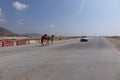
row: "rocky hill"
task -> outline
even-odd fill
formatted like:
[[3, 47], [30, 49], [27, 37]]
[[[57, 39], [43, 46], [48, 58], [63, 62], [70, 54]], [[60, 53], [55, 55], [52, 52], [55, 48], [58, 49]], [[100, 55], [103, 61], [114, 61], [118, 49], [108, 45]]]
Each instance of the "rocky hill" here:
[[6, 29], [7, 28], [0, 27], [0, 36], [16, 36], [16, 34]]

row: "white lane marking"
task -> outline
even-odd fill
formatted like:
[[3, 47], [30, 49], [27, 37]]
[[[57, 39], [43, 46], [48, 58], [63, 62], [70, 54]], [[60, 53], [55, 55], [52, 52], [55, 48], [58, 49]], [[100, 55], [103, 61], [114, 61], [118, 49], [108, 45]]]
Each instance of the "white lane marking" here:
[[113, 48], [113, 51], [114, 49], [119, 56], [120, 54], [120, 52], [115, 48], [116, 47], [112, 45], [109, 41], [104, 38], [103, 39], [104, 41]]

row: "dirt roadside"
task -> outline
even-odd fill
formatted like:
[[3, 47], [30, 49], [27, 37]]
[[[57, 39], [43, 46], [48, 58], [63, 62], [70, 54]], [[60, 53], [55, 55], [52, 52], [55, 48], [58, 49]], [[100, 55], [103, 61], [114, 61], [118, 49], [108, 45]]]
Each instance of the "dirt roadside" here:
[[106, 37], [106, 39], [117, 49], [120, 53], [120, 37]]

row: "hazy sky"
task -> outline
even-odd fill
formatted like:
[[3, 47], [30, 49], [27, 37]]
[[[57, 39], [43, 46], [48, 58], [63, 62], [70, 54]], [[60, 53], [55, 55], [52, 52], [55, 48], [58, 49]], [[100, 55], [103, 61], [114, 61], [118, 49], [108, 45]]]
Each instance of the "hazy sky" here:
[[47, 33], [59, 35], [120, 35], [120, 0], [0, 0], [0, 26], [2, 26], [14, 32], [19, 33]]

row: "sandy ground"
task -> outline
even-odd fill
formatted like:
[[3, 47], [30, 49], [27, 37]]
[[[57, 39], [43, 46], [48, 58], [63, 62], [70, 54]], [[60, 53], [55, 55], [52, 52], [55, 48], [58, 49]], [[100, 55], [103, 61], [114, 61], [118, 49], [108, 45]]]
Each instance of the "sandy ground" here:
[[32, 37], [25, 37], [19, 36], [21, 37], [0, 37], [1, 42], [3, 40], [15, 40], [28, 39], [40, 39], [40, 36]]
[[[0, 37], [0, 41], [7, 40], [11, 40], [9, 41], [13, 40], [12, 41], [25, 39], [30, 40], [36, 40], [41, 39], [41, 36], [19, 36], [17, 37], [18, 36], [14, 37], [10, 36], [12, 37], [8, 37], [4, 36], [6, 37]], [[64, 39], [70, 39], [79, 38], [79, 36], [55, 36], [55, 40]]]

